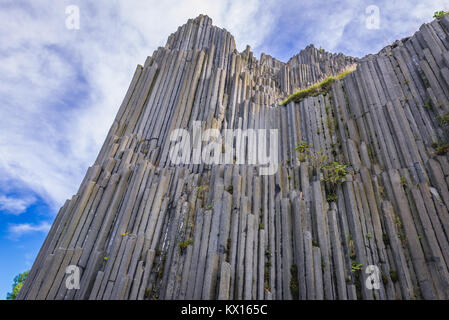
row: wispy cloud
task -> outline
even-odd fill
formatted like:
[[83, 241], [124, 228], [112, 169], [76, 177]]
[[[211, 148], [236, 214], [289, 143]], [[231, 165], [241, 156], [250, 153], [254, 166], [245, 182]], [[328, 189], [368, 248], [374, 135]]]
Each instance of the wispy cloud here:
[[[412, 35], [425, 22], [430, 22], [435, 11], [449, 9], [449, 0], [435, 0], [431, 1], [419, 0], [399, 0], [395, 1], [383, 0], [374, 1], [370, 0], [328, 0], [324, 1], [310, 0], [297, 1], [285, 0], [278, 0], [276, 5], [282, 9], [278, 19], [272, 26], [269, 35], [265, 37], [258, 51], [262, 50], [285, 61], [309, 44], [313, 44], [332, 52], [341, 52], [347, 55], [362, 57], [368, 54], [375, 54], [385, 46], [401, 38]], [[366, 8], [372, 5], [379, 7], [380, 19], [380, 29], [366, 29], [366, 19], [372, 15], [366, 13]]]
[[47, 233], [50, 229], [51, 225], [47, 222], [42, 222], [38, 224], [31, 224], [27, 223], [21, 224], [13, 224], [9, 225], [8, 231], [10, 239], [14, 239], [13, 240], [17, 239], [23, 235], [38, 232]]
[[[449, 0], [435, 0], [431, 1], [415, 0], [406, 0], [390, 1], [386, 0], [376, 1], [365, 0], [358, 2], [358, 6], [350, 7], [354, 9], [352, 18], [347, 21], [343, 32], [332, 49], [342, 51], [347, 54], [362, 57], [368, 54], [375, 54], [383, 48], [397, 40], [413, 35], [423, 23], [432, 21], [434, 12], [449, 8]], [[368, 29], [365, 24], [367, 16], [364, 10], [370, 5], [374, 5], [378, 7], [379, 11], [379, 29]]]
[[36, 201], [37, 200], [33, 197], [29, 197], [21, 198], [9, 197], [2, 195], [0, 195], [0, 211], [16, 215], [23, 213], [28, 207]]

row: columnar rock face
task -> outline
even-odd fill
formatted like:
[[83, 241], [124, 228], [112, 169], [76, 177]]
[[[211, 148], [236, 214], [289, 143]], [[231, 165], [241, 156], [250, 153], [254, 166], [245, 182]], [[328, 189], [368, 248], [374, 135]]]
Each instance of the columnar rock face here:
[[[94, 165], [90, 167], [77, 193], [61, 208], [20, 293], [19, 299], [449, 299], [449, 162], [442, 143], [449, 138], [444, 116], [449, 113], [449, 20], [449, 15], [424, 25], [416, 34], [385, 48], [377, 54], [358, 59], [328, 53], [309, 46], [285, 64], [265, 54], [257, 61], [249, 47], [240, 54], [230, 33], [213, 25], [208, 16], [200, 16], [181, 27], [136, 70], [131, 84]], [[176, 128], [194, 132], [195, 126], [225, 135], [228, 129], [277, 129], [278, 137], [267, 136], [243, 147], [244, 164], [231, 157], [231, 162], [207, 163], [191, 149], [185, 158], [191, 161], [173, 164], [171, 151], [176, 144], [186, 146], [202, 145], [195, 133], [189, 140], [173, 141], [169, 136]], [[350, 169], [344, 181], [330, 188], [328, 170], [319, 168], [311, 157], [300, 157], [294, 147], [303, 141], [330, 161], [349, 164]], [[357, 70], [333, 83], [328, 92], [283, 106], [279, 103], [293, 92], [346, 69], [356, 63]], [[271, 174], [260, 174], [260, 163], [250, 161], [267, 140], [267, 153], [278, 154], [276, 170]], [[79, 268], [79, 289], [70, 289], [66, 268], [69, 264]], [[216, 141], [226, 147], [217, 135]]]

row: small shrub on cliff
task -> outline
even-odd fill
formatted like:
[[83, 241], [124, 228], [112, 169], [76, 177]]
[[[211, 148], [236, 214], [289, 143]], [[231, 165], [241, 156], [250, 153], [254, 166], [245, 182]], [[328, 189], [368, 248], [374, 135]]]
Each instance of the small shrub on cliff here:
[[328, 174], [326, 178], [325, 177], [325, 181], [330, 183], [333, 184], [337, 184], [345, 181], [345, 178], [348, 173], [348, 166], [345, 164], [340, 163], [335, 161], [325, 164], [324, 168], [327, 169]]
[[444, 15], [449, 14], [449, 11], [436, 11], [434, 14], [433, 18], [439, 19], [443, 18]]
[[308, 144], [306, 141], [302, 141], [298, 143], [296, 148], [294, 150], [300, 153], [305, 153], [310, 151], [310, 149], [313, 145]]
[[445, 126], [449, 125], [449, 113], [446, 113], [442, 115], [439, 115], [435, 117], [438, 122], [439, 122], [441, 126]]
[[435, 153], [438, 155], [443, 155], [449, 152], [449, 143], [441, 142], [435, 142], [431, 144], [433, 145], [431, 146], [435, 149]]
[[188, 239], [182, 242], [179, 242], [178, 244], [180, 248], [181, 254], [182, 254], [187, 247], [192, 244], [193, 244], [193, 239], [191, 238]]

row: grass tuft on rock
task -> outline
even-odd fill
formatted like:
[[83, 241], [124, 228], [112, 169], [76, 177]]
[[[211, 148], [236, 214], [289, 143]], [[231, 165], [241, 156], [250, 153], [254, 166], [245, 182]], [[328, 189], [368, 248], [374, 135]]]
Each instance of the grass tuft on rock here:
[[440, 19], [444, 17], [445, 15], [449, 14], [449, 11], [436, 11], [434, 14], [433, 18]]
[[307, 97], [313, 97], [329, 92], [332, 84], [333, 83], [338, 80], [341, 80], [356, 69], [356, 65], [352, 65], [342, 72], [335, 76], [330, 76], [319, 82], [306, 88], [296, 92], [292, 94], [284, 100], [282, 101], [280, 105], [284, 106], [288, 104], [293, 101], [297, 103]]

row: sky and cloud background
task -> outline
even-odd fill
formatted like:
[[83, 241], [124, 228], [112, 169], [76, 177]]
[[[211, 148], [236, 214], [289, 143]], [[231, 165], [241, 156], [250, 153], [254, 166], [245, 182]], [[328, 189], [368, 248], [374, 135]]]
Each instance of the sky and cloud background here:
[[[449, 0], [349, 1], [267, 0], [204, 1], [194, 0], [143, 1], [139, 0], [53, 1], [45, 0], [0, 0], [0, 299], [4, 299], [11, 288], [13, 276], [30, 268], [58, 210], [76, 191], [88, 167], [93, 163], [129, 85], [137, 64], [141, 64], [159, 46], [165, 45], [167, 37], [188, 20], [202, 13], [211, 17], [215, 25], [227, 29], [234, 35], [238, 49], [243, 51], [248, 43], [257, 57], [263, 52], [285, 61], [311, 43], [328, 51], [359, 57], [378, 51], [396, 40], [413, 34], [423, 22], [431, 22], [434, 11], [449, 10]], [[70, 5], [77, 5], [80, 11], [80, 30], [66, 29], [66, 8]], [[380, 28], [372, 30], [365, 27], [366, 16], [365, 9], [370, 5], [376, 5], [380, 11]]]

